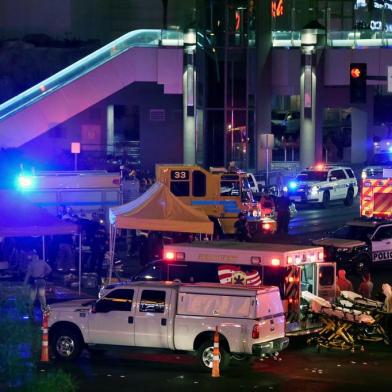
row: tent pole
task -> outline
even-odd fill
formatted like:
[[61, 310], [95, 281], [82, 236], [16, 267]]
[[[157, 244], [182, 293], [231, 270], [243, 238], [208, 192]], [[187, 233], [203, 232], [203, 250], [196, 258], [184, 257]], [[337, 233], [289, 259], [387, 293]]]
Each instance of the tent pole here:
[[45, 237], [43, 234], [42, 239], [42, 257], [44, 261], [46, 261], [45, 246]]
[[113, 273], [114, 259], [115, 250], [116, 238], [117, 229], [115, 225], [112, 229], [112, 238], [111, 243], [112, 243], [110, 255], [110, 260], [109, 279], [109, 284], [111, 283], [112, 273]]
[[79, 235], [79, 286], [78, 284], [79, 289], [78, 291], [80, 296], [81, 293], [81, 276], [82, 260], [82, 256], [81, 258], [82, 252], [82, 236], [80, 232]]

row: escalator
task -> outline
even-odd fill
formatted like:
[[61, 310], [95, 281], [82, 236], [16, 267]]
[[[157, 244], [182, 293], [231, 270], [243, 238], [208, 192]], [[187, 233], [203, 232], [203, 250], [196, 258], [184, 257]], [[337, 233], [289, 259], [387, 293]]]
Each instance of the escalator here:
[[0, 105], [0, 148], [19, 147], [95, 104], [105, 98], [134, 82], [155, 82], [164, 86], [164, 94], [182, 94], [183, 56], [183, 36], [181, 31], [155, 30], [134, 30], [115, 40], [6, 102]]

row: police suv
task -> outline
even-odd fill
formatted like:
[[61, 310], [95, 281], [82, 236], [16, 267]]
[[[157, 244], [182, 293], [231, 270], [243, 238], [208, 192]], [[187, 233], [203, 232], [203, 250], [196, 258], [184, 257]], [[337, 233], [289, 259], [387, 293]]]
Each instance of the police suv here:
[[354, 198], [358, 193], [358, 184], [354, 174], [351, 168], [347, 167], [327, 165], [318, 165], [306, 169], [299, 173], [294, 180], [288, 183], [287, 191], [290, 200], [296, 203], [307, 203], [318, 204], [325, 208], [327, 207], [330, 201], [335, 201], [342, 200], [346, 206], [352, 205]]
[[347, 268], [360, 273], [370, 269], [373, 266], [386, 262], [392, 262], [392, 221], [379, 220], [363, 218], [359, 218], [347, 223], [336, 231], [329, 237], [313, 241], [313, 245], [323, 246], [325, 259], [331, 261], [336, 261], [339, 267]]

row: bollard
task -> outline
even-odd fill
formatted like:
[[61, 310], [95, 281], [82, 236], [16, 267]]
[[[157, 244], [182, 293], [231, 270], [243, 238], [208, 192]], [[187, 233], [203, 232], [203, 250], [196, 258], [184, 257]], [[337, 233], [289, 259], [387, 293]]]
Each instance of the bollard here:
[[42, 334], [41, 355], [41, 362], [49, 362], [49, 356], [48, 335], [48, 326], [49, 308], [47, 307], [43, 310], [42, 315]]
[[216, 328], [213, 341], [214, 341], [213, 354], [213, 356], [212, 377], [220, 377], [219, 362], [220, 362], [219, 357], [220, 357], [219, 346], [219, 339], [218, 326], [216, 326]]

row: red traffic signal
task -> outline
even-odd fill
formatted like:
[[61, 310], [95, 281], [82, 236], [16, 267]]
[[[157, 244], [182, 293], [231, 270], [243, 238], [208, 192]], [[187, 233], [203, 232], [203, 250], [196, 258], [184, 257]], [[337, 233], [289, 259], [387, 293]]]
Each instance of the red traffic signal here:
[[350, 103], [366, 103], [366, 91], [367, 67], [367, 63], [351, 63], [349, 71], [350, 73]]
[[361, 75], [361, 70], [359, 68], [355, 67], [351, 69], [351, 76], [354, 78], [359, 78]]

